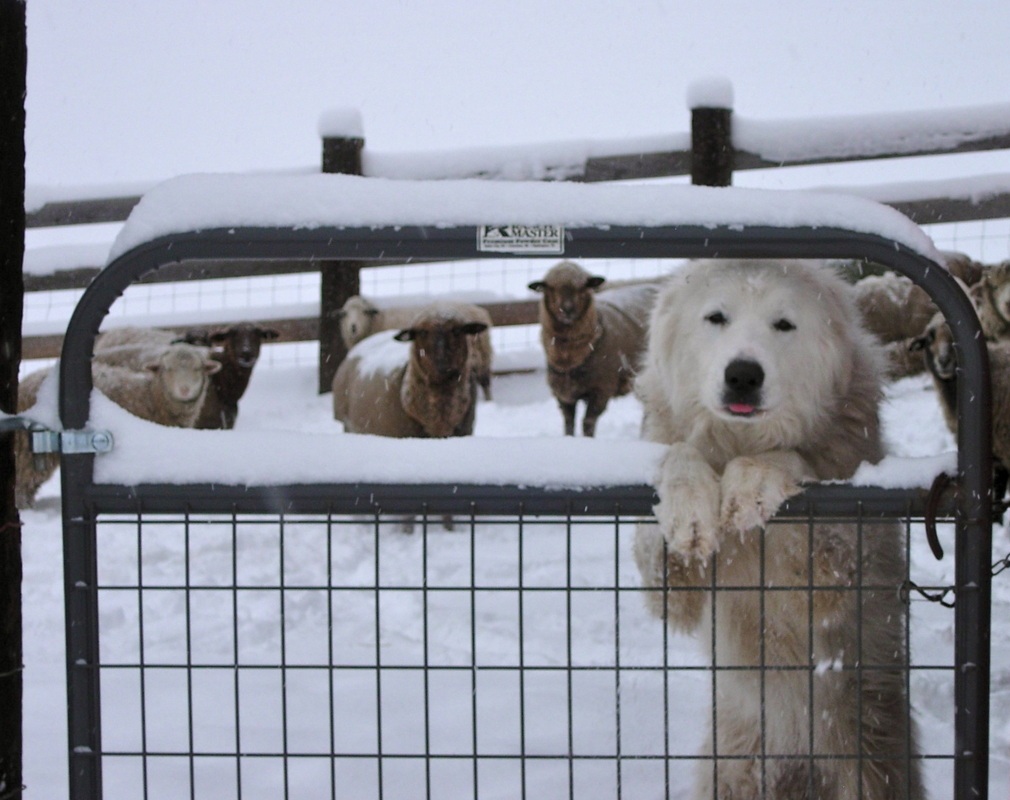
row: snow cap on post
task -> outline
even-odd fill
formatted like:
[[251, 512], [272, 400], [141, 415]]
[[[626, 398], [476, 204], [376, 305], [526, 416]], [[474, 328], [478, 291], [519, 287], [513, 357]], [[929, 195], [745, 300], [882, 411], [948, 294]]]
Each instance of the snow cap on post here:
[[700, 108], [711, 108], [732, 109], [734, 99], [732, 82], [727, 78], [720, 76], [709, 76], [692, 81], [689, 85], [687, 91], [687, 106], [689, 110]]
[[360, 139], [364, 138], [362, 118], [360, 111], [353, 108], [339, 107], [325, 110], [320, 115], [317, 127], [320, 138]]

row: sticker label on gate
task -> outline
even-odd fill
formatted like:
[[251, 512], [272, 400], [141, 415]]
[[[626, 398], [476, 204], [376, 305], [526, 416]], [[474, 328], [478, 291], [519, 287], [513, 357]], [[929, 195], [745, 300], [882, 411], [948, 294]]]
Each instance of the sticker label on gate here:
[[477, 242], [478, 252], [502, 252], [536, 254], [564, 254], [564, 227], [559, 225], [484, 225], [477, 228]]

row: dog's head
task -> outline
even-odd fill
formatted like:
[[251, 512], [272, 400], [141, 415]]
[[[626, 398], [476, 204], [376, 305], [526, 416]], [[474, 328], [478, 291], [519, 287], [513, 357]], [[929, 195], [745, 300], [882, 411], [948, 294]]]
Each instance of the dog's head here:
[[777, 431], [795, 430], [797, 437], [834, 405], [833, 398], [844, 396], [853, 368], [853, 336], [863, 336], [848, 286], [823, 266], [810, 261], [707, 261], [692, 263], [675, 275], [659, 297], [652, 316], [646, 366], [654, 386], [658, 378], [660, 391], [675, 413], [703, 414], [712, 421], [733, 426], [773, 425]]

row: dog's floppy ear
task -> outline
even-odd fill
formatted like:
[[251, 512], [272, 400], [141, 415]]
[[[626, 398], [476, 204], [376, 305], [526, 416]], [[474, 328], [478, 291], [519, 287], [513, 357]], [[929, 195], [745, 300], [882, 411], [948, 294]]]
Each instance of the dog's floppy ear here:
[[605, 277], [596, 275], [597, 276], [590, 276], [587, 280], [585, 284], [587, 288], [596, 289], [600, 286], [606, 281]]
[[539, 292], [543, 292], [546, 286], [545, 282], [541, 280], [537, 280], [539, 281], [534, 281], [528, 284], [528, 288], [534, 291]]

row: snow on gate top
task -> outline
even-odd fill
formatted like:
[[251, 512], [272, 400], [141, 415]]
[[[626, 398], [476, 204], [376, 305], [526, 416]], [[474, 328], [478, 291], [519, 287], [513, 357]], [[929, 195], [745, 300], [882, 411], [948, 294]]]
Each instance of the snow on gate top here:
[[674, 225], [768, 227], [833, 227], [882, 236], [935, 260], [941, 260], [931, 240], [920, 228], [899, 212], [864, 198], [807, 191], [785, 191], [667, 185], [594, 184], [468, 180], [413, 181], [326, 174], [299, 175], [205, 174], [178, 177], [152, 188], [135, 208], [111, 248], [110, 261], [135, 247], [165, 235], [216, 228], [267, 227], [283, 228], [420, 226], [443, 227], [513, 223], [581, 227], [613, 225], [654, 227]]
[[[378, 227], [411, 225], [441, 227], [515, 223], [577, 227], [693, 225], [702, 226], [832, 227], [879, 235], [939, 262], [941, 258], [928, 235], [895, 210], [859, 197], [811, 192], [751, 190], [670, 185], [624, 185], [500, 182], [474, 180], [408, 181], [337, 175], [206, 175], [182, 176], [153, 188], [135, 208], [112, 248], [109, 261], [144, 243], [172, 233], [245, 227]], [[127, 485], [149, 482], [216, 482], [255, 485], [306, 482], [350, 482], [411, 483], [436, 481], [568, 487], [650, 483], [665, 448], [651, 442], [552, 437], [469, 437], [445, 440], [385, 440], [380, 437], [340, 433], [311, 435], [288, 432], [171, 430], [135, 418], [95, 392], [92, 396], [90, 427], [115, 431], [115, 450], [95, 459], [95, 478], [97, 482]], [[863, 476], [857, 483], [898, 487], [926, 485], [938, 471], [950, 467], [953, 453], [941, 459], [898, 459]]]

